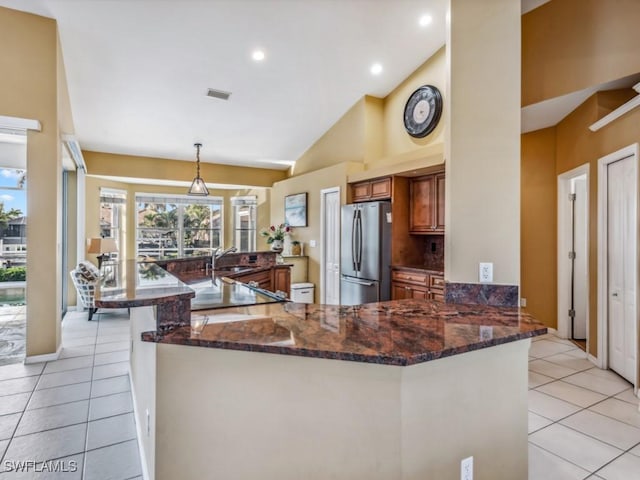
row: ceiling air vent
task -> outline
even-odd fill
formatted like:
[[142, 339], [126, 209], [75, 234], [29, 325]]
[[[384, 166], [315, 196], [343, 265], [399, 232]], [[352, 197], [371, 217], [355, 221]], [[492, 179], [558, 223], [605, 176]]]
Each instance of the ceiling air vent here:
[[220, 90], [209, 88], [207, 92], [207, 96], [224, 100], [228, 100], [232, 92], [228, 92]]

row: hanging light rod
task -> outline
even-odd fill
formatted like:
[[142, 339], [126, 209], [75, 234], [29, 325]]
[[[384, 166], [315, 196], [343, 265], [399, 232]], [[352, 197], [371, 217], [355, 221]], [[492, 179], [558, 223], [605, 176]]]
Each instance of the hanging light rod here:
[[193, 181], [186, 195], [199, 196], [208, 196], [209, 192], [204, 181], [200, 176], [200, 149], [203, 145], [200, 143], [195, 143], [193, 147], [196, 147], [197, 171], [196, 176]]

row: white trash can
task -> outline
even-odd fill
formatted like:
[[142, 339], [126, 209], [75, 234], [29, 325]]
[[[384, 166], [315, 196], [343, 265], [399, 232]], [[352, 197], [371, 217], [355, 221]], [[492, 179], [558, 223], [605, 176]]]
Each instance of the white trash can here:
[[309, 304], [314, 303], [314, 290], [315, 288], [313, 283], [293, 283], [291, 286], [291, 301], [299, 303], [307, 303]]

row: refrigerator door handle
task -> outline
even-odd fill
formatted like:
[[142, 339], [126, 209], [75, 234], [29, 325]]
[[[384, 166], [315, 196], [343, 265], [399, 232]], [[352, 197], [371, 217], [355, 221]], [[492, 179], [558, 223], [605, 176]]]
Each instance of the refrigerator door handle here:
[[363, 243], [362, 234], [362, 215], [361, 210], [358, 210], [357, 219], [358, 242], [357, 263], [357, 270], [361, 272], [362, 264], [362, 241]]
[[357, 223], [356, 222], [358, 210], [354, 210], [352, 220], [352, 226], [351, 233], [352, 231], [351, 240], [352, 265], [354, 271], [357, 271], [356, 254], [356, 228]]
[[343, 276], [342, 280], [348, 283], [351, 283], [366, 286], [373, 286], [375, 282], [368, 282], [355, 279]]

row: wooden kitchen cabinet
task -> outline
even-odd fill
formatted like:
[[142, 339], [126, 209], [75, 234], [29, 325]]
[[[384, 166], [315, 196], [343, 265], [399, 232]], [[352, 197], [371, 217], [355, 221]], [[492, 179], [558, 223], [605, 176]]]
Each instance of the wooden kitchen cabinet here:
[[276, 292], [280, 291], [286, 294], [287, 298], [290, 296], [291, 278], [290, 266], [276, 266], [273, 270], [274, 274], [273, 287], [272, 291]]
[[392, 272], [392, 300], [413, 299], [444, 301], [444, 277], [437, 273], [426, 270], [411, 269], [399, 267], [393, 267]]
[[246, 274], [235, 275], [233, 278], [243, 283], [256, 282], [258, 287], [267, 290], [272, 291], [272, 272], [273, 268], [268, 270], [265, 270], [254, 273], [250, 272]]
[[351, 184], [351, 197], [353, 203], [368, 201], [391, 199], [392, 191], [392, 177], [382, 177], [384, 178], [379, 178]]
[[412, 179], [410, 185], [410, 199], [409, 232], [412, 234], [444, 234], [445, 176], [444, 172], [437, 173]]

